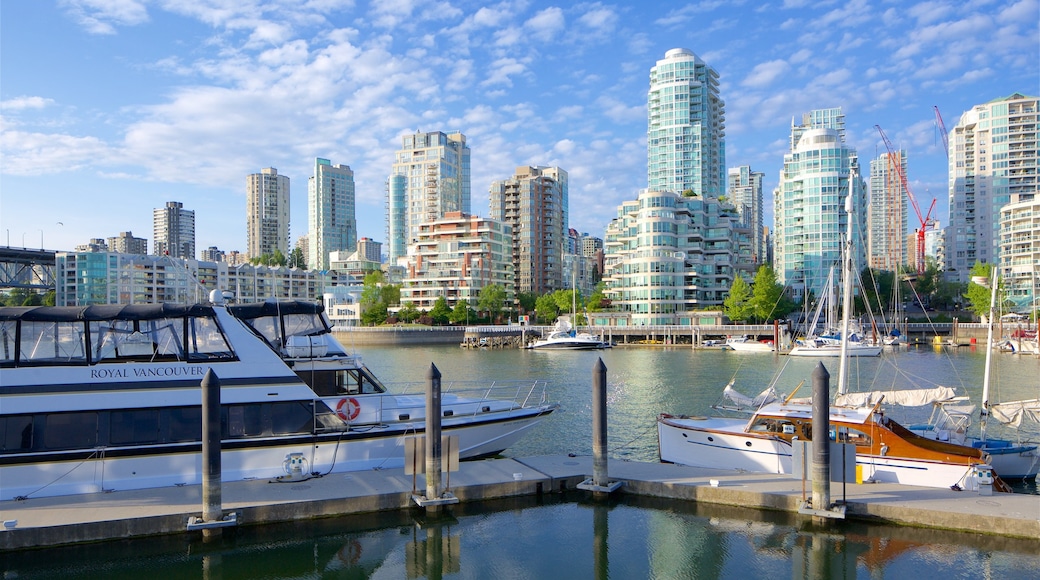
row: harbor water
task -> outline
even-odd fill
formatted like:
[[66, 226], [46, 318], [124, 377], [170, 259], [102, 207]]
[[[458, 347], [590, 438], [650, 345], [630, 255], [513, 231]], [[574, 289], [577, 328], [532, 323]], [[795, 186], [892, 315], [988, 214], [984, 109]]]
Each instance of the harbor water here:
[[[283, 579], [292, 578], [713, 578], [772, 577], [781, 578], [1032, 577], [1040, 567], [1040, 551], [1036, 541], [845, 521], [820, 524], [789, 514], [626, 496], [596, 502], [583, 492], [454, 505], [435, 518], [415, 509], [229, 530], [215, 543], [186, 535], [0, 554], [4, 578], [138, 578], [159, 573], [165, 578]], [[505, 455], [591, 455], [591, 390], [593, 365], [601, 358], [608, 369], [608, 452], [614, 460], [657, 461], [656, 415], [661, 412], [708, 415], [727, 382], [748, 396], [758, 394], [776, 378], [776, 391], [789, 394], [803, 380], [799, 393], [808, 394], [810, 373], [819, 361], [763, 354], [680, 348], [617, 348], [601, 351], [567, 352], [461, 349], [454, 345], [355, 348], [368, 367], [391, 388], [420, 387], [431, 364], [441, 371], [443, 384], [492, 380], [545, 380], [561, 408]], [[946, 351], [923, 347], [850, 362], [851, 389], [923, 387], [935, 382], [955, 388], [979, 402], [985, 353], [966, 349]], [[1040, 383], [1040, 359], [1002, 354], [995, 357], [991, 395], [993, 401], [1035, 397]], [[837, 360], [823, 361], [836, 382]], [[1019, 490], [1036, 494], [1035, 483]], [[964, 501], [981, 501], [965, 491]], [[350, 348], [349, 333], [339, 338]]]

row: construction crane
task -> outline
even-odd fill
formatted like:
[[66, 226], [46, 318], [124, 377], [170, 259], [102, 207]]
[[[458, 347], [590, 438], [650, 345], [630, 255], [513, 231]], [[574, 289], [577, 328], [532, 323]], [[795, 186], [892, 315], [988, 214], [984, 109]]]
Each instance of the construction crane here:
[[948, 133], [942, 118], [938, 106], [933, 106], [937, 124], [944, 146], [944, 151], [949, 160], [949, 154]]
[[918, 273], [923, 273], [925, 269], [925, 233], [932, 223], [930, 215], [937, 201], [934, 197], [926, 215], [922, 215], [918, 202], [912, 193], [896, 152], [889, 140], [879, 125], [875, 125], [887, 148], [890, 166], [893, 166], [900, 179], [900, 182], [908, 197], [920, 223], [920, 227], [916, 231], [916, 246], [914, 256], [914, 264]]

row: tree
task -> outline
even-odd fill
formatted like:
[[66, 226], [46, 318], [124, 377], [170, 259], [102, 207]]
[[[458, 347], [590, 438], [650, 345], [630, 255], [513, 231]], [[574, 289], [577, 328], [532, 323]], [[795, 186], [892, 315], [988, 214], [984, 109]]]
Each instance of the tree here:
[[288, 260], [288, 267], [306, 268], [306, 259], [301, 248], [297, 246], [290, 253]]
[[462, 324], [469, 324], [472, 311], [465, 300], [458, 300], [454, 308], [451, 312], [448, 320], [453, 324], [457, 325]]
[[588, 311], [599, 311], [609, 306], [610, 302], [605, 297], [604, 293], [605, 287], [605, 283], [601, 281], [597, 285], [594, 291], [585, 305]]
[[383, 275], [381, 271], [375, 271], [366, 275], [360, 300], [359, 302], [361, 310], [361, 320], [363, 324], [370, 325], [382, 324], [386, 320], [387, 306], [382, 299], [381, 285], [383, 280]]
[[434, 325], [444, 325], [448, 323], [451, 311], [444, 296], [439, 296], [429, 314]]
[[385, 284], [380, 287], [379, 297], [381, 301], [388, 306], [396, 306], [400, 304], [401, 285], [391, 284]]
[[735, 322], [740, 321], [748, 321], [754, 314], [754, 307], [751, 303], [751, 288], [743, 278], [736, 275], [727, 296], [724, 300], [723, 311], [730, 320]]
[[487, 312], [492, 323], [496, 320], [501, 312], [506, 296], [505, 288], [498, 284], [491, 284], [481, 289], [477, 306], [478, 310], [483, 312]]
[[518, 292], [516, 296], [520, 308], [522, 313], [530, 313], [536, 311], [536, 304], [538, 296], [536, 294], [529, 292]]
[[796, 307], [785, 295], [783, 286], [777, 282], [774, 270], [769, 265], [762, 265], [757, 272], [753, 284], [751, 297], [749, 301], [752, 309], [752, 317], [761, 322], [766, 322], [773, 319], [782, 318], [795, 309]]
[[[991, 287], [983, 286], [974, 282], [969, 282], [964, 296], [968, 303], [969, 310], [981, 318], [988, 318], [991, 299]], [[969, 274], [971, 278], [982, 277], [992, 280], [994, 268], [991, 264], [977, 262], [971, 269]], [[1000, 304], [1001, 293], [998, 289], [998, 300], [997, 304]]]
[[402, 322], [409, 323], [413, 322], [420, 316], [420, 312], [418, 311], [413, 303], [409, 302], [399, 309], [397, 315], [398, 319]]
[[538, 320], [543, 323], [548, 323], [553, 321], [559, 316], [559, 308], [557, 303], [552, 294], [545, 294], [537, 298], [536, 303], [536, 311]]

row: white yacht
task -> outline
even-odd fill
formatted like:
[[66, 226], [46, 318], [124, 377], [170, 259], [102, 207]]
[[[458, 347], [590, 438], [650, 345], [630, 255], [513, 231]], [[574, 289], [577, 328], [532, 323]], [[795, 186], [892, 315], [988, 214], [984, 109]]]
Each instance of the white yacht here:
[[[5, 500], [201, 483], [201, 380], [212, 369], [221, 385], [222, 480], [263, 479], [295, 481], [339, 472], [403, 466], [405, 438], [425, 432], [425, 392], [390, 393], [355, 356], [350, 356], [332, 336], [321, 305], [298, 302], [275, 302], [227, 307], [216, 291], [208, 304], [0, 308], [0, 497]], [[442, 434], [458, 436], [461, 459], [496, 455], [508, 448], [559, 406], [548, 401], [544, 381], [521, 384], [487, 383], [469, 392], [453, 385], [442, 388]]]
[[584, 332], [580, 333], [575, 332], [568, 321], [560, 319], [547, 337], [533, 342], [527, 346], [528, 349], [545, 350], [586, 350], [611, 348], [611, 344], [589, 333]]

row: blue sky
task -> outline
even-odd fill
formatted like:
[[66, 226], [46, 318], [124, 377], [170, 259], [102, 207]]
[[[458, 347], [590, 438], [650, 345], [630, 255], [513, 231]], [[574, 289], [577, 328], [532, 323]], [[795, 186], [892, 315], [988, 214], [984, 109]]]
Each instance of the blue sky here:
[[509, 177], [518, 165], [558, 165], [570, 173], [571, 227], [600, 237], [619, 204], [646, 186], [646, 97], [650, 69], [670, 48], [689, 48], [719, 72], [726, 108], [727, 166], [747, 165], [765, 173], [767, 207], [781, 168], [792, 119], [814, 108], [843, 107], [849, 140], [865, 162], [885, 149], [874, 125], [880, 125], [894, 145], [908, 150], [908, 178], [923, 210], [937, 198], [936, 216], [947, 225], [947, 166], [932, 107], [937, 105], [949, 130], [971, 106], [1018, 92], [1040, 95], [1040, 11], [1037, 0], [850, 1], [556, 2], [525, 0], [495, 2], [419, 0], [3, 0], [0, 11], [0, 244], [68, 250], [94, 237], [109, 237], [128, 230], [152, 241], [152, 209], [174, 200], [196, 211], [198, 249], [245, 250], [245, 176], [271, 166], [292, 179], [292, 240], [306, 232], [306, 187], [315, 156], [349, 165], [356, 173], [358, 234], [385, 242], [384, 183], [403, 133], [462, 130], [472, 149], [473, 213], [487, 216], [489, 182]]

